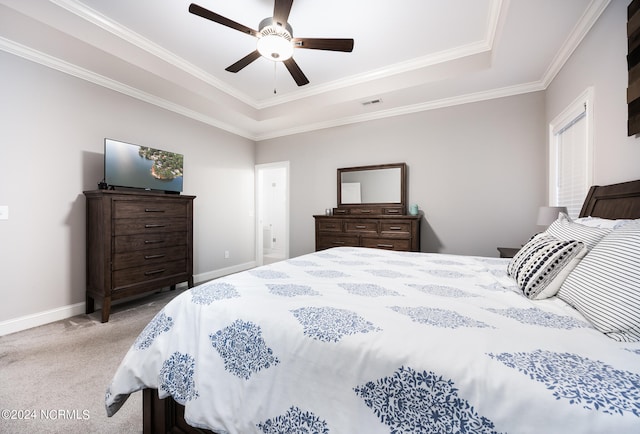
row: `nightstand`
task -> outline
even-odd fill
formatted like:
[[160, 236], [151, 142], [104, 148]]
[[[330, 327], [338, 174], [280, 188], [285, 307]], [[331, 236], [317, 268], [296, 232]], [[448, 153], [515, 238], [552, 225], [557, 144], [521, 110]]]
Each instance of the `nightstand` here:
[[513, 258], [515, 255], [520, 249], [521, 248], [502, 247], [498, 247], [497, 250], [498, 250], [500, 254], [500, 258]]

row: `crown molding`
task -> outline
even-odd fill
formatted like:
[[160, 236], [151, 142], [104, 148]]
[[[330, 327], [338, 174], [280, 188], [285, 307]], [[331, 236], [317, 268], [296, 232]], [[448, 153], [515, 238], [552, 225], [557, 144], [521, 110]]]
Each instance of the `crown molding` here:
[[582, 16], [558, 52], [543, 75], [541, 81], [544, 85], [547, 88], [579, 45], [595, 23], [610, 3], [612, 0], [592, 0]]
[[340, 118], [330, 121], [301, 125], [294, 128], [278, 130], [261, 134], [254, 134], [182, 106], [139, 90], [114, 80], [7, 39], [0, 37], [0, 50], [10, 53], [28, 60], [140, 100], [248, 139], [256, 142], [296, 134], [334, 127], [386, 118], [487, 100], [543, 90], [547, 87], [541, 82], [537, 82], [507, 87], [405, 106], [359, 115]]
[[[0, 50], [126, 95], [256, 142], [296, 134], [351, 124], [370, 121], [498, 98], [545, 90], [612, 0], [593, 0], [539, 81], [500, 88], [358, 115], [344, 117], [324, 122], [311, 123], [291, 128], [256, 134], [156, 96], [5, 38], [0, 37]], [[486, 40], [401, 63], [298, 92], [292, 95], [274, 99], [275, 102], [259, 103], [244, 95], [236, 96], [236, 91], [200, 69], [83, 5], [76, 0], [49, 0], [119, 37], [176, 66], [257, 109], [273, 106], [372, 80], [383, 78], [486, 51], [492, 49], [500, 21], [500, 15], [507, 7], [510, 0], [493, 0]]]
[[489, 47], [486, 41], [480, 41], [478, 42], [435, 53], [425, 56], [398, 63], [364, 73], [355, 75], [321, 85], [318, 85], [303, 89], [298, 90], [290, 94], [272, 98], [258, 104], [257, 108], [262, 109], [292, 102], [301, 99], [318, 95], [329, 92], [334, 91], [377, 80], [383, 79], [456, 60], [488, 51]]
[[397, 75], [460, 59], [492, 50], [500, 23], [500, 18], [506, 7], [505, 0], [492, 0], [489, 14], [487, 18], [487, 31], [484, 39], [452, 49], [446, 50], [395, 64], [321, 85], [313, 86], [306, 89], [302, 89], [290, 94], [272, 98], [257, 105], [259, 109], [271, 107], [324, 93], [338, 90], [356, 85]]
[[246, 131], [195, 111], [114, 80], [47, 54], [10, 40], [0, 37], [0, 50], [4, 51], [17, 56], [61, 72], [137, 99], [199, 121], [240, 136], [254, 140], [256, 138]]
[[524, 84], [511, 86], [485, 91], [468, 94], [410, 105], [360, 115], [345, 117], [329, 121], [303, 125], [294, 128], [286, 129], [258, 135], [255, 139], [258, 142], [265, 140], [323, 129], [376, 120], [426, 111], [483, 101], [545, 90], [545, 88], [541, 82], [534, 82]]
[[487, 31], [484, 39], [473, 43], [388, 66], [321, 85], [314, 85], [297, 90], [289, 94], [271, 98], [263, 101], [258, 101], [162, 47], [91, 8], [77, 0], [49, 0], [54, 4], [95, 25], [123, 40], [155, 56], [239, 100], [257, 110], [268, 108], [333, 91], [343, 89], [355, 85], [386, 78], [488, 51], [492, 49], [497, 31], [500, 15], [503, 10], [503, 0], [491, 0], [490, 11], [487, 18]]
[[504, 17], [508, 8], [508, 0], [494, 0], [491, 2], [490, 11], [487, 23], [487, 33], [485, 37], [486, 42], [489, 50], [492, 50], [501, 25], [501, 17]]
[[211, 74], [194, 65], [139, 34], [123, 26], [77, 0], [49, 0], [54, 4], [97, 26], [119, 38], [163, 60], [169, 64], [173, 65], [187, 73], [254, 108], [258, 108], [256, 100], [241, 92], [237, 89], [216, 78]]

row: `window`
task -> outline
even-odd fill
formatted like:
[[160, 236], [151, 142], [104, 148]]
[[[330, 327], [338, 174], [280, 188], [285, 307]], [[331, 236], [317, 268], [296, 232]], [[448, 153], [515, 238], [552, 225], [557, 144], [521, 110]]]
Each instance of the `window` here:
[[592, 182], [592, 149], [593, 137], [592, 132], [593, 88], [589, 88], [550, 123], [549, 129], [550, 133], [549, 142], [549, 206], [566, 206], [570, 217], [575, 218], [579, 215], [581, 208]]

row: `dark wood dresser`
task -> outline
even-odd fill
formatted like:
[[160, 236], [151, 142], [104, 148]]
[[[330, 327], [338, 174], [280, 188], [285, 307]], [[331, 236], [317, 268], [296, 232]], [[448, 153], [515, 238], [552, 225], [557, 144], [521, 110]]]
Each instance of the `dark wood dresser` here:
[[407, 216], [406, 163], [394, 163], [342, 168], [337, 169], [337, 195], [338, 203], [336, 208], [325, 210], [329, 215], [315, 215], [315, 235], [316, 251], [338, 246], [365, 247], [401, 251], [420, 251], [420, 224], [422, 216], [416, 205], [412, 205], [412, 214]]
[[87, 218], [86, 248], [87, 252], [86, 273], [87, 284], [86, 299], [86, 313], [94, 312], [94, 300], [102, 302], [102, 322], [108, 322], [112, 301], [169, 286], [174, 290], [177, 283], [187, 282], [189, 287], [193, 287], [193, 202], [195, 196], [177, 195], [149, 192], [135, 192], [115, 190], [85, 191]]
[[348, 214], [346, 215], [315, 215], [315, 229], [316, 251], [339, 246], [368, 247], [401, 251], [420, 251], [420, 225], [421, 215], [378, 215], [366, 217]]

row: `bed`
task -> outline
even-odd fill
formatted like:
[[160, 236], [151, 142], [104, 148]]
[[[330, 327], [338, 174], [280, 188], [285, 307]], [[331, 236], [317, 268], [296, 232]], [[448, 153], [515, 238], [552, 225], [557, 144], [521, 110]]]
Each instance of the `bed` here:
[[[640, 252], [640, 208], [640, 180], [591, 188], [583, 206], [580, 223], [559, 219], [547, 231], [526, 244], [516, 257], [508, 259], [342, 247], [321, 251], [211, 281], [178, 295], [146, 326], [120, 364], [105, 394], [107, 414], [113, 416], [132, 392], [143, 391], [144, 433], [185, 432], [246, 433], [408, 433], [447, 432], [490, 433], [640, 432]], [[541, 261], [549, 266], [542, 273], [538, 269]], [[609, 299], [598, 299], [604, 291]]]

